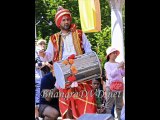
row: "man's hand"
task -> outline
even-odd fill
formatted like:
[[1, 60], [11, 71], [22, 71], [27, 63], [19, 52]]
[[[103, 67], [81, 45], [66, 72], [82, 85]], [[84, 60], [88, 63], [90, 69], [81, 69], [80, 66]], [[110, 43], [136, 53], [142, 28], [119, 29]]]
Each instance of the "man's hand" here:
[[44, 50], [40, 50], [39, 52], [39, 56], [44, 57], [45, 57], [45, 51]]

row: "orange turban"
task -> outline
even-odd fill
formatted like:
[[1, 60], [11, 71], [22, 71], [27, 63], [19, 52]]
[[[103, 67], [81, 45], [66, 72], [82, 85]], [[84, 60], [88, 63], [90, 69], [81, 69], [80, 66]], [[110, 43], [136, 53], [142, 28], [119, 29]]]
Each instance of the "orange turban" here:
[[58, 28], [60, 28], [60, 24], [63, 16], [67, 16], [71, 19], [69, 20], [72, 20], [70, 11], [67, 9], [61, 8], [63, 9], [61, 9], [56, 13], [55, 18], [55, 23]]

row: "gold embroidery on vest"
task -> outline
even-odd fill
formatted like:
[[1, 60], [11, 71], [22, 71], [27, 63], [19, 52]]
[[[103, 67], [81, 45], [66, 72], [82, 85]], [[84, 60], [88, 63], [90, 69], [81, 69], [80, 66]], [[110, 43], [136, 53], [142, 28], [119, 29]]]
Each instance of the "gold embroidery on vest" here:
[[60, 37], [61, 41], [59, 48], [60, 46], [59, 56], [59, 60], [63, 59], [62, 58], [62, 53], [63, 41], [62, 36], [61, 39]]
[[54, 55], [52, 59], [53, 63], [55, 61], [55, 57], [54, 57], [56, 53], [55, 48], [56, 50], [56, 42], [55, 35], [51, 35], [50, 39], [54, 48], [53, 51]]
[[80, 39], [78, 35], [78, 31], [77, 30], [74, 32], [72, 32], [73, 43], [75, 48], [76, 54], [79, 55], [83, 54], [80, 44]]
[[51, 38], [52, 43], [54, 47], [53, 52], [54, 52], [53, 61], [54, 62], [58, 60], [58, 50], [59, 46], [58, 45], [59, 41], [58, 43], [59, 33], [55, 33], [57, 34], [54, 34]]
[[55, 34], [56, 40], [56, 47], [55, 51], [56, 55], [54, 55], [55, 57], [55, 61], [58, 61], [58, 55], [59, 43], [59, 34], [57, 34], [59, 33]]

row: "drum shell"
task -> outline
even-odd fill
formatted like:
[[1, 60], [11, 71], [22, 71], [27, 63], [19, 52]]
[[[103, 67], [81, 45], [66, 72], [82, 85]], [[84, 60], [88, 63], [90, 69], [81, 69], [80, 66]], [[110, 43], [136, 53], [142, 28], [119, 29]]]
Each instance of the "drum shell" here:
[[[96, 53], [95, 52], [92, 52], [88, 53], [81, 55], [75, 57], [73, 66], [75, 66], [78, 71], [78, 72], [79, 73], [75, 74], [76, 80], [78, 82], [80, 82], [88, 80], [95, 79], [101, 77], [102, 72], [101, 67], [101, 65], [98, 57]], [[63, 64], [63, 62], [65, 60], [60, 60], [60, 61], [54, 63], [54, 71], [56, 79], [56, 80], [60, 86], [61, 88], [65, 88], [66, 85], [70, 83], [67, 80], [67, 79], [71, 74], [70, 66], [72, 65], [68, 64], [67, 65]]]

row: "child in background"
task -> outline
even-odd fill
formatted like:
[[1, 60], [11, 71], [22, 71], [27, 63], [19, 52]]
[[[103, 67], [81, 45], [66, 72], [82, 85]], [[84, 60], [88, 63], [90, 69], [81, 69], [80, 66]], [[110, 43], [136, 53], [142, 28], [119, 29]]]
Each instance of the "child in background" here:
[[106, 52], [107, 54], [107, 61], [109, 61], [105, 63], [104, 68], [106, 72], [106, 77], [107, 75], [108, 81], [106, 83], [106, 89], [107, 95], [106, 102], [105, 106], [106, 104], [106, 113], [111, 114], [111, 109], [112, 111], [113, 104], [115, 104], [118, 120], [120, 120], [121, 111], [123, 106], [123, 91], [124, 87], [123, 80], [124, 74], [125, 76], [124, 62], [119, 63], [115, 61], [117, 57], [120, 53], [116, 48], [110, 47], [109, 47]]
[[101, 78], [97, 78], [99, 79], [92, 80], [92, 85], [93, 89], [96, 94], [96, 99], [97, 109], [97, 113], [105, 113], [104, 99], [105, 101], [104, 95], [101, 84], [100, 85], [101, 81]]

